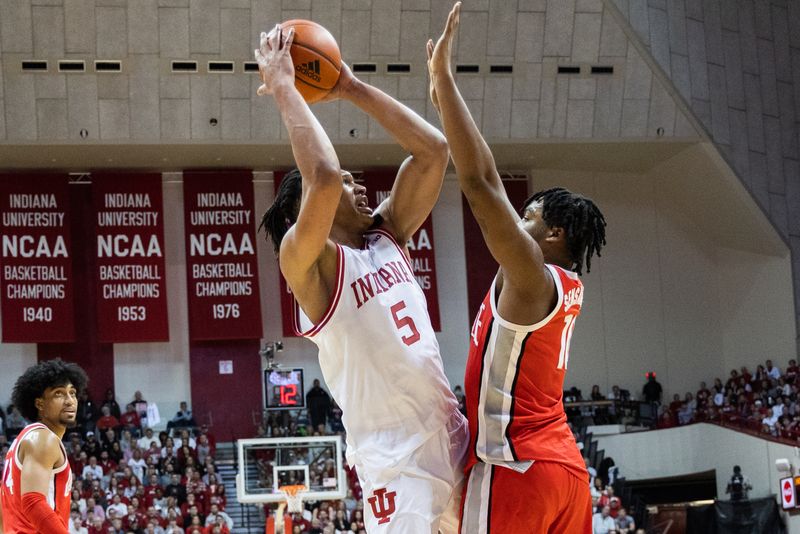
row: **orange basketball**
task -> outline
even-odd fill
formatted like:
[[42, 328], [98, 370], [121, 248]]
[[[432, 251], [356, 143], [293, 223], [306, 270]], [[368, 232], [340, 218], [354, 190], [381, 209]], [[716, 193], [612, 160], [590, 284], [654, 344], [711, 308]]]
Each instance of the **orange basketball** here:
[[330, 92], [337, 82], [340, 74], [341, 64], [341, 54], [337, 43], [331, 33], [322, 26], [312, 21], [300, 19], [294, 19], [282, 23], [281, 27], [285, 33], [290, 28], [294, 28], [295, 34], [290, 52], [295, 68], [295, 86], [308, 104], [317, 102]]

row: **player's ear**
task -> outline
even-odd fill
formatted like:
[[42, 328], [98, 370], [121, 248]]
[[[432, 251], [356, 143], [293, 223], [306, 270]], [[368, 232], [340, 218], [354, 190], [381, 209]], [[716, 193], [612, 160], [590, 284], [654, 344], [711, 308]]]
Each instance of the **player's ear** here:
[[42, 411], [44, 407], [44, 399], [41, 397], [34, 399], [34, 402], [35, 406], [38, 411]]
[[548, 230], [545, 239], [551, 242], [555, 242], [563, 240], [565, 237], [565, 233], [563, 227], [553, 226], [547, 228]]

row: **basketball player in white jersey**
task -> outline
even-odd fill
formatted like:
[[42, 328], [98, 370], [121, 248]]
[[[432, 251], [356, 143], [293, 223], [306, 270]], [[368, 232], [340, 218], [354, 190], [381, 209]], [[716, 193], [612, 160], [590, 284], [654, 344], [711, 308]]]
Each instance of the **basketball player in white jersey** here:
[[77, 394], [86, 387], [87, 377], [79, 366], [59, 360], [48, 360], [31, 367], [17, 380], [12, 395], [12, 401], [26, 419], [33, 422], [24, 428], [16, 438], [7, 453], [0, 486], [0, 532], [8, 534], [67, 534], [72, 484], [72, 474], [62, 439], [67, 427], [75, 425], [78, 403]]
[[294, 69], [288, 52], [293, 34], [283, 35], [277, 28], [268, 36], [262, 34], [261, 49], [256, 51], [263, 83], [258, 94], [272, 94], [288, 130], [298, 170], [284, 177], [274, 203], [261, 222], [274, 241], [281, 269], [299, 305], [298, 321], [300, 333], [318, 344], [321, 370], [336, 400], [343, 409], [348, 462], [356, 467], [363, 491], [367, 532], [420, 534], [457, 531], [458, 486], [466, 443], [466, 424], [444, 374], [437, 341], [428, 316], [425, 298], [410, 266], [405, 243], [426, 219], [437, 199], [448, 160], [448, 150], [442, 134], [409, 109], [377, 89], [356, 79], [345, 64], [331, 98], [349, 100], [380, 123], [410, 155], [402, 164], [390, 195], [374, 212], [367, 205], [364, 187], [355, 183], [349, 173], [342, 171], [330, 140], [294, 86]]

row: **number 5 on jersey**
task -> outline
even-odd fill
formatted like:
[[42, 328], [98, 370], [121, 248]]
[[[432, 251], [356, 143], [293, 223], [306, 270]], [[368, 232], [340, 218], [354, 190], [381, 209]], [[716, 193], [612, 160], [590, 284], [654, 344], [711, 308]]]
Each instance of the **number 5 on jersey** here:
[[390, 308], [394, 322], [399, 331], [408, 326], [411, 332], [411, 335], [402, 335], [402, 341], [408, 346], [409, 346], [417, 342], [421, 337], [412, 318], [410, 316], [402, 317], [398, 316], [399, 312], [406, 308], [405, 302], [401, 300], [395, 304]]

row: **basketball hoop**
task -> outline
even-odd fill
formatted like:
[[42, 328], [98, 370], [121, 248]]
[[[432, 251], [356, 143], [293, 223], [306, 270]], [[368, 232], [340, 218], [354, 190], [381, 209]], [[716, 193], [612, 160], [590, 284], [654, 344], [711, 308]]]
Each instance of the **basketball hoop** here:
[[280, 487], [279, 489], [285, 496], [287, 504], [287, 511], [290, 513], [301, 513], [303, 510], [303, 495], [307, 492], [308, 488], [304, 485], [300, 484], [301, 485], [289, 485]]

